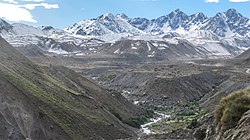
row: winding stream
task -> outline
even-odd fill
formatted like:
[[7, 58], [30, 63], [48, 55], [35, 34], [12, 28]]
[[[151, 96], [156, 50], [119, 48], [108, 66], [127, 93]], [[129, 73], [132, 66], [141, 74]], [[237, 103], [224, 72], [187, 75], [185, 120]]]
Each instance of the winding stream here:
[[155, 112], [156, 115], [157, 113], [158, 117], [154, 118], [152, 118], [149, 120], [151, 121], [145, 124], [141, 125], [141, 130], [143, 134], [150, 135], [148, 134], [153, 134], [149, 128], [149, 126], [162, 120], [163, 119], [169, 118], [170, 116], [171, 115], [167, 115], [159, 112]]

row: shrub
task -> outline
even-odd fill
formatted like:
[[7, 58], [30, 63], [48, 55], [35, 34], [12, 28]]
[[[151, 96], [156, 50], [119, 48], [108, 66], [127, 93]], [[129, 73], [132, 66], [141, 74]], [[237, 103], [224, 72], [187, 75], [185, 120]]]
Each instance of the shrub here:
[[250, 89], [246, 89], [235, 93], [232, 93], [231, 95], [222, 98], [219, 104], [216, 108], [214, 116], [215, 116], [216, 121], [224, 127], [224, 129], [229, 129], [235, 127], [242, 116], [246, 111], [250, 110]]
[[110, 81], [114, 80], [116, 77], [116, 75], [114, 74], [109, 75], [107, 76], [107, 80]]
[[135, 118], [131, 118], [126, 120], [124, 120], [124, 124], [125, 123], [131, 126], [136, 128], [140, 128], [142, 124], [144, 124], [147, 120], [147, 118], [145, 117], [139, 117]]
[[131, 126], [136, 128], [140, 128], [142, 124], [146, 123], [148, 119], [149, 118], [153, 117], [154, 113], [152, 110], [147, 110], [144, 114], [138, 117], [130, 118], [123, 121], [125, 123]]
[[111, 113], [117, 118], [121, 121], [123, 121], [123, 120], [119, 113], [115, 112], [114, 110], [110, 110]]
[[182, 116], [191, 116], [195, 115], [195, 112], [193, 111], [185, 111], [187, 112], [183, 112], [177, 113], [177, 115]]
[[190, 123], [188, 124], [187, 128], [192, 129], [196, 127], [197, 127], [198, 124], [197, 119], [192, 119]]
[[152, 110], [146, 110], [146, 112], [142, 115], [145, 116], [147, 118], [152, 118], [154, 115], [154, 111]]

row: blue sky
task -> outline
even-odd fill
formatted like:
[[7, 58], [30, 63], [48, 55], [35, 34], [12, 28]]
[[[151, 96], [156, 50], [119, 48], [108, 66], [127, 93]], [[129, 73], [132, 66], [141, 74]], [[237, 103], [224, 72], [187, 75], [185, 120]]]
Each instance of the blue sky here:
[[250, 0], [0, 0], [0, 17], [10, 22], [20, 22], [36, 26], [49, 25], [53, 26], [57, 28], [65, 28], [74, 24], [74, 23], [84, 19], [89, 19], [94, 18], [102, 14], [107, 13], [111, 13], [115, 14], [120, 13], [124, 13], [130, 17], [145, 17], [150, 19], [155, 18], [168, 14], [172, 11], [178, 8], [184, 12], [188, 14], [192, 14], [198, 12], [202, 12], [208, 16], [214, 16], [218, 12], [224, 12], [230, 8], [234, 8], [243, 15], [250, 18]]

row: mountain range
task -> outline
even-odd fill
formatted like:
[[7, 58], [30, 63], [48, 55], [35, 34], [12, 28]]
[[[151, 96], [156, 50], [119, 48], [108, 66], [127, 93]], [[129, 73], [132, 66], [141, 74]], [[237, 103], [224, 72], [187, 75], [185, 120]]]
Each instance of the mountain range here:
[[177, 32], [182, 33], [194, 31], [199, 30], [204, 30], [212, 32], [220, 37], [231, 37], [236, 35], [245, 37], [249, 37], [250, 33], [250, 20], [239, 13], [234, 9], [230, 9], [225, 12], [216, 14], [214, 17], [209, 18], [202, 13], [198, 13], [190, 15], [186, 14], [179, 9], [178, 9], [168, 14], [155, 19], [150, 20], [146, 18], [130, 18], [124, 14], [120, 14], [114, 15], [110, 13], [104, 14], [94, 19], [80, 21], [72, 26], [65, 29], [68, 33], [79, 35], [92, 35], [96, 36], [101, 35], [112, 33], [127, 33], [135, 35], [142, 34], [164, 34], [170, 32]]
[[21, 48], [35, 49], [36, 51], [55, 54], [73, 55], [100, 54], [120, 56], [133, 56], [144, 59], [146, 58], [155, 59], [201, 58], [214, 57], [233, 57], [238, 55], [247, 50], [250, 44], [250, 20], [239, 13], [234, 9], [230, 9], [225, 12], [216, 14], [214, 17], [206, 17], [203, 13], [199, 13], [188, 15], [178, 9], [169, 14], [150, 20], [146, 18], [130, 18], [124, 14], [120, 14], [114, 15], [110, 13], [104, 14], [96, 18], [88, 20], [83, 20], [65, 29], [56, 29], [50, 26], [35, 27], [19, 23], [10, 24], [1, 19], [0, 26], [0, 35], [15, 47]]

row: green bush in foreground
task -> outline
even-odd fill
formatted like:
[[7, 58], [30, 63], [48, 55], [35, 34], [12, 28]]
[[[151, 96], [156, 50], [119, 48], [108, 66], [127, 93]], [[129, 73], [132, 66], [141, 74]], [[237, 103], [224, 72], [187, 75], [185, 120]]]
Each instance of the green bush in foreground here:
[[243, 90], [233, 93], [230, 95], [221, 99], [220, 102], [215, 111], [215, 117], [216, 121], [224, 127], [224, 129], [229, 129], [235, 127], [242, 116], [243, 114], [249, 110], [250, 110], [250, 89], [247, 89]]

